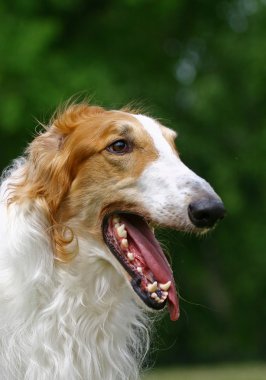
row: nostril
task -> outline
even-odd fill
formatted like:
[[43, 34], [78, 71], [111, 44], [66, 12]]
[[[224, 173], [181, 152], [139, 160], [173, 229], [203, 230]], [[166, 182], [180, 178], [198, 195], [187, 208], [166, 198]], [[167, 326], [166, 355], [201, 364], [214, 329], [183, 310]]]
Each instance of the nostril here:
[[209, 228], [214, 226], [217, 221], [221, 219], [225, 216], [225, 209], [223, 204], [220, 200], [214, 199], [201, 199], [191, 203], [188, 207], [188, 214], [191, 221], [196, 227], [204, 228], [205, 227]]
[[208, 213], [205, 209], [203, 210], [199, 210], [192, 207], [193, 208], [190, 208], [191, 211], [195, 219], [196, 218], [198, 220], [203, 220], [201, 221], [205, 220], [207, 221], [210, 217], [209, 211]]

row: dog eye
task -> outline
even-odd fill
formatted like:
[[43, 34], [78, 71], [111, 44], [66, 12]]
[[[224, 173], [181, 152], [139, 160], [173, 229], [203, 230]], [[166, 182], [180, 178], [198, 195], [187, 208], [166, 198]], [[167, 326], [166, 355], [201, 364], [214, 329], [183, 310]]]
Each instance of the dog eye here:
[[129, 153], [130, 151], [130, 147], [127, 141], [125, 140], [118, 140], [116, 141], [107, 147], [107, 150], [112, 153], [117, 154], [122, 154]]

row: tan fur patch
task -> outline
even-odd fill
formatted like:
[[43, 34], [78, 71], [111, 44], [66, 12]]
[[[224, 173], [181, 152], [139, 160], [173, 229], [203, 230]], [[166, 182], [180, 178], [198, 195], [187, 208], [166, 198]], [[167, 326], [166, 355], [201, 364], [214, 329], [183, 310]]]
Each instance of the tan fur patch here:
[[[47, 207], [46, 213], [48, 214], [52, 227], [51, 231], [55, 248], [55, 256], [62, 261], [69, 261], [73, 256], [66, 251], [65, 246], [74, 240], [74, 234], [67, 224], [69, 220], [74, 219], [79, 220], [85, 234], [91, 232], [101, 236], [101, 219], [105, 210], [112, 210], [119, 204], [121, 209], [133, 209], [135, 205], [129, 205], [126, 196], [127, 192], [133, 191], [137, 179], [148, 164], [157, 158], [157, 153], [151, 138], [138, 121], [130, 114], [120, 111], [107, 111], [100, 107], [95, 107], [83, 104], [71, 106], [62, 113], [56, 115], [51, 126], [42, 134], [36, 137], [27, 149], [27, 160], [24, 170], [24, 178], [22, 182], [14, 187], [11, 202], [21, 202], [27, 198], [45, 200]], [[109, 152], [106, 148], [114, 142], [121, 139], [126, 140], [131, 146], [131, 152], [120, 155]]]

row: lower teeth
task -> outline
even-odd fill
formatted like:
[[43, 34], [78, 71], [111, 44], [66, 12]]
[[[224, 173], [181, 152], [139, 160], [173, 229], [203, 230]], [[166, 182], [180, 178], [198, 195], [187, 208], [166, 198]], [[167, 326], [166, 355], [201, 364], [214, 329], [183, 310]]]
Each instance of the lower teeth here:
[[[168, 283], [162, 284], [163, 283], [158, 284], [155, 280], [153, 283], [149, 283], [146, 287], [146, 289], [150, 295], [151, 298], [158, 303], [163, 303], [166, 299], [168, 295], [167, 289], [168, 290], [169, 289], [171, 285], [171, 281], [166, 282]], [[116, 231], [116, 233], [120, 241], [120, 246], [124, 251], [129, 261], [134, 261], [135, 257], [133, 253], [129, 251], [128, 252], [128, 247], [127, 232], [124, 224], [121, 224], [121, 221], [119, 217], [114, 217], [113, 220], [113, 225]], [[139, 266], [137, 266], [136, 269], [140, 274], [143, 274], [143, 269]]]

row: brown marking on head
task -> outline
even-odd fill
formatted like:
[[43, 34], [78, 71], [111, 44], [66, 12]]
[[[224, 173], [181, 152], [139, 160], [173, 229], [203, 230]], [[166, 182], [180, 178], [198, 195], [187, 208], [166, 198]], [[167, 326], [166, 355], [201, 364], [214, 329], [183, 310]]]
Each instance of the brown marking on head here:
[[[40, 199], [45, 200], [47, 214], [51, 223], [51, 232], [54, 243], [56, 257], [63, 261], [68, 261], [73, 257], [64, 249], [74, 238], [74, 234], [68, 226], [68, 220], [75, 220], [84, 229], [80, 233], [90, 233], [100, 234], [100, 225], [104, 210], [110, 210], [120, 203], [120, 209], [124, 207], [134, 208], [134, 204], [130, 206], [126, 195], [133, 191], [136, 180], [148, 164], [157, 158], [157, 153], [151, 138], [141, 125], [138, 120], [128, 113], [121, 111], [108, 111], [102, 108], [81, 104], [71, 106], [63, 112], [55, 116], [50, 127], [43, 133], [36, 137], [27, 149], [27, 159], [24, 169], [23, 180], [14, 186], [12, 195], [11, 202], [21, 202], [26, 199]], [[121, 139], [127, 141], [131, 148], [130, 152], [122, 155], [111, 153], [106, 148], [116, 141]]]

